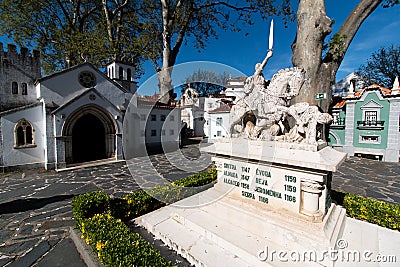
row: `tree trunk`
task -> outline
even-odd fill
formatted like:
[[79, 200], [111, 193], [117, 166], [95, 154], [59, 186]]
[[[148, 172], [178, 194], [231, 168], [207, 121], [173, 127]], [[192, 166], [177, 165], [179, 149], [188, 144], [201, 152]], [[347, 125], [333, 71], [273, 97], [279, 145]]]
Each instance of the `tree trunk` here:
[[332, 82], [331, 72], [328, 65], [322, 62], [322, 51], [325, 38], [331, 33], [332, 20], [326, 16], [324, 0], [301, 0], [298, 7], [297, 18], [298, 23], [297, 28], [297, 35], [295, 41], [292, 46], [293, 55], [292, 62], [294, 66], [303, 68], [306, 72], [306, 79], [300, 91], [300, 94], [293, 99], [295, 103], [304, 102], [308, 102], [313, 105], [319, 105], [322, 109], [326, 111], [329, 104], [330, 95], [324, 100], [315, 100], [315, 94], [328, 92]]
[[[331, 101], [331, 88], [335, 81], [336, 73], [352, 40], [363, 22], [379, 5], [384, 0], [362, 0], [349, 15], [337, 34], [337, 40], [330, 44], [329, 50], [322, 60], [322, 48], [326, 37], [330, 34], [332, 22], [326, 15], [325, 9], [324, 0], [300, 0], [297, 15], [297, 35], [292, 47], [293, 55], [292, 62], [294, 66], [303, 68], [306, 72], [306, 80], [301, 89], [299, 95], [293, 99], [294, 103], [303, 102], [307, 102], [311, 104], [320, 106], [323, 111], [327, 112]], [[316, 100], [314, 95], [318, 93], [326, 93], [326, 99]]]

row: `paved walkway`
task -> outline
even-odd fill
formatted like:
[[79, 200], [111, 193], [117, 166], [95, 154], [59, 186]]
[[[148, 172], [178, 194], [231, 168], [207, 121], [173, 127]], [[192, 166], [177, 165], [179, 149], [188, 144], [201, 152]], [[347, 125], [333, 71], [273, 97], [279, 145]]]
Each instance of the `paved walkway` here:
[[[148, 158], [137, 158], [127, 162], [122, 162], [61, 172], [45, 172], [31, 171], [0, 174], [0, 266], [85, 266], [74, 246], [69, 235], [69, 227], [74, 226], [71, 208], [71, 200], [73, 196], [87, 192], [100, 189], [113, 196], [118, 196], [126, 194], [138, 189], [138, 185], [147, 187], [166, 180], [171, 181], [205, 169], [210, 165], [210, 157], [200, 154], [197, 144], [172, 153], [152, 155]], [[354, 193], [387, 201], [393, 203], [400, 203], [400, 165], [396, 163], [386, 163], [363, 159], [351, 158], [345, 162], [334, 176], [332, 185], [333, 189]]]

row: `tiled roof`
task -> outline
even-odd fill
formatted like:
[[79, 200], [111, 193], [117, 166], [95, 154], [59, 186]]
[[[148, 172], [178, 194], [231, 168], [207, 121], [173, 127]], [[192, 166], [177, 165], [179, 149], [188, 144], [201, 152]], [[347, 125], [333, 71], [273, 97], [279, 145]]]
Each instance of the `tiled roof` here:
[[165, 104], [158, 102], [159, 98], [160, 98], [160, 94], [154, 94], [151, 96], [139, 96], [137, 100], [139, 108], [140, 107], [152, 107], [160, 109], [172, 109], [176, 107], [177, 102], [176, 100], [172, 100], [168, 103], [170, 104]]
[[340, 101], [333, 106], [332, 108], [339, 109], [343, 108], [345, 106], [346, 102], [346, 100], [342, 100]]
[[211, 113], [223, 113], [230, 112], [231, 108], [231, 105], [225, 104], [224, 104], [219, 107], [208, 112]]
[[246, 80], [248, 78], [245, 76], [239, 76], [241, 77], [237, 77], [228, 79], [227, 83], [228, 81], [228, 83], [233, 81], [234, 82], [238, 82], [236, 81], [242, 82]]
[[365, 91], [379, 90], [384, 97], [393, 96], [398, 94], [397, 90], [392, 90], [384, 87], [377, 84], [373, 84], [358, 91], [353, 94], [355, 95], [349, 95], [345, 98], [360, 98], [364, 92]]

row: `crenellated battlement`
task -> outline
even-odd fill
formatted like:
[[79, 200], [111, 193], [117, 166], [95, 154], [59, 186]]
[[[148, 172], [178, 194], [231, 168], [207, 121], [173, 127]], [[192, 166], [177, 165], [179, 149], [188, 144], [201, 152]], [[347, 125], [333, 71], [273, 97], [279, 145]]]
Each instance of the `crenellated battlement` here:
[[3, 43], [0, 42], [0, 111], [9, 109], [37, 102], [36, 91], [34, 82], [41, 77], [41, 71], [40, 52], [37, 50], [30, 51], [27, 47], [21, 47], [18, 52], [16, 44], [8, 44], [7, 47], [3, 47]]
[[0, 68], [7, 68], [11, 65], [21, 68], [29, 75], [36, 79], [41, 78], [41, 73], [40, 52], [34, 49], [31, 53], [27, 47], [21, 47], [19, 54], [17, 50], [17, 46], [11, 43], [7, 44], [7, 50], [8, 51], [4, 50], [3, 43], [0, 42], [0, 61], [1, 63]]

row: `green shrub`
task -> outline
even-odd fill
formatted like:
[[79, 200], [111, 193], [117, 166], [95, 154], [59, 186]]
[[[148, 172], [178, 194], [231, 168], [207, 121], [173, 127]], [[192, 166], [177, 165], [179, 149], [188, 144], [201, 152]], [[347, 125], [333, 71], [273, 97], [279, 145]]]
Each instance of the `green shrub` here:
[[109, 211], [110, 203], [109, 204], [110, 199], [106, 193], [102, 191], [96, 191], [76, 196], [72, 199], [73, 215], [76, 221], [78, 229], [80, 226], [80, 222], [84, 219], [90, 218], [96, 214], [104, 213]]
[[172, 264], [164, 259], [159, 252], [154, 249], [150, 244], [141, 238], [139, 234], [131, 232], [129, 228], [119, 219], [116, 219], [108, 214], [95, 214], [92, 218], [84, 220], [81, 227], [82, 235], [88, 245], [90, 244], [101, 262], [106, 266], [172, 266]]
[[346, 208], [347, 214], [350, 217], [357, 219], [362, 220], [385, 227], [391, 229], [396, 230], [400, 230], [400, 206], [388, 203], [381, 201], [354, 195], [352, 194], [346, 193], [343, 202], [343, 207]]
[[167, 204], [172, 203], [212, 186], [212, 182], [216, 180], [216, 171], [214, 167], [211, 170], [184, 178], [164, 186], [158, 186], [146, 191], [140, 190], [136, 191], [121, 198], [109, 198], [106, 193], [99, 191], [84, 194], [73, 198], [72, 202], [74, 217], [77, 223], [77, 227], [82, 233], [81, 237], [85, 239], [86, 243], [91, 245], [101, 262], [106, 266], [172, 266], [171, 262], [166, 262], [164, 258], [149, 243], [145, 241], [137, 234], [132, 232], [122, 221], [142, 215], [157, 209]]
[[217, 172], [215, 167], [211, 168], [211, 169], [198, 174], [196, 174], [183, 178], [180, 179], [172, 183], [174, 185], [186, 187], [198, 187], [210, 184], [213, 182], [217, 179]]
[[148, 213], [168, 204], [170, 204], [204, 190], [213, 186], [213, 182], [216, 180], [217, 176], [216, 168], [214, 167], [211, 169], [201, 173], [182, 178], [169, 184], [162, 186], [157, 186], [151, 189], [145, 191], [141, 190], [136, 191], [121, 198], [111, 199], [110, 204], [111, 215], [122, 220], [128, 220]]
[[138, 190], [124, 197], [124, 199], [127, 203], [128, 205], [128, 209], [125, 213], [125, 217], [118, 217], [122, 219], [125, 218], [134, 218], [142, 215], [159, 208], [165, 205], [165, 204], [154, 198], [143, 190]]

